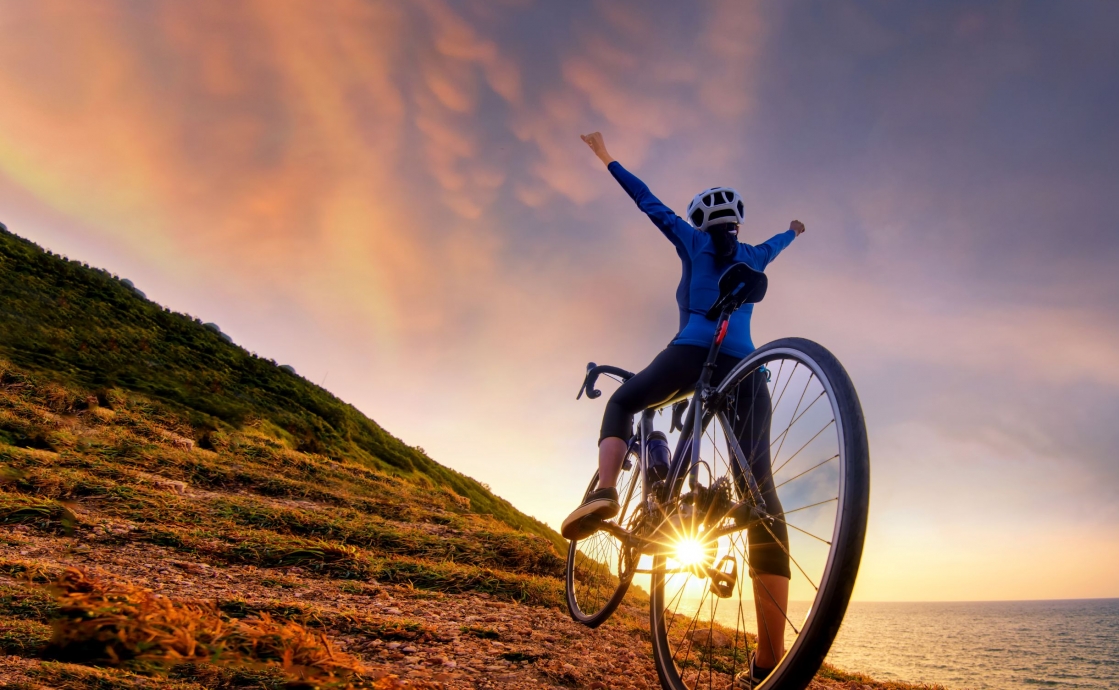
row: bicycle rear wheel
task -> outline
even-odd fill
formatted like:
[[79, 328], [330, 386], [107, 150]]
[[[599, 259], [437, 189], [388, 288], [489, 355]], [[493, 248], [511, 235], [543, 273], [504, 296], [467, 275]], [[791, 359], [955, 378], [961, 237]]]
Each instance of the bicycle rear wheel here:
[[[612, 534], [603, 529], [582, 540], [572, 540], [569, 545], [565, 569], [565, 586], [566, 600], [570, 614], [574, 620], [590, 628], [598, 627], [613, 613], [629, 588], [636, 562], [636, 553], [626, 547]], [[641, 502], [639, 459], [631, 452], [616, 484], [621, 510], [613, 521], [625, 527]], [[586, 495], [598, 488], [598, 472], [596, 471], [587, 489]]]
[[[727, 398], [704, 422], [699, 464], [676, 491], [674, 506], [686, 505], [671, 537], [675, 549], [654, 558], [650, 581], [653, 652], [663, 687], [673, 690], [751, 688], [749, 666], [761, 637], [780, 662], [758, 687], [767, 690], [801, 690], [809, 684], [829, 650], [847, 608], [861, 556], [867, 518], [869, 485], [869, 453], [862, 411], [852, 383], [840, 363], [824, 348], [808, 340], [791, 338], [768, 343], [740, 363], [716, 389]], [[749, 475], [766, 491], [769, 520], [727, 515], [725, 507], [747, 500]], [[781, 553], [788, 560], [790, 602], [782, 608], [757, 573], [780, 578]], [[775, 630], [755, 614], [755, 599], [773, 605], [784, 630]], [[712, 582], [708, 568], [734, 573], [719, 591]], [[750, 448], [741, 447], [736, 439], [750, 427]], [[740, 468], [736, 445], [751, 471]]]

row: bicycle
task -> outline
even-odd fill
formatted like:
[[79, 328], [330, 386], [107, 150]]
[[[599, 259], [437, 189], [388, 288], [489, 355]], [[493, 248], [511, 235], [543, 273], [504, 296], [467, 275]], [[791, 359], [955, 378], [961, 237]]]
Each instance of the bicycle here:
[[[594, 628], [611, 616], [638, 577], [649, 593], [653, 657], [664, 689], [750, 688], [750, 660], [757, 643], [753, 596], [775, 598], [764, 588], [745, 597], [742, 576], [751, 573], [748, 530], [766, 530], [772, 536], [779, 523], [788, 531], [787, 545], [773, 537], [792, 563], [789, 600], [807, 599], [784, 609], [786, 652], [769, 676], [756, 686], [765, 690], [803, 690], [818, 671], [837, 633], [849, 602], [861, 556], [867, 520], [869, 485], [869, 451], [863, 415], [853, 384], [838, 360], [822, 346], [801, 338], [785, 338], [766, 344], [741, 361], [716, 387], [711, 384], [715, 362], [731, 314], [744, 304], [761, 301], [767, 287], [766, 275], [735, 263], [720, 277], [720, 295], [706, 315], [718, 324], [699, 381], [690, 397], [643, 411], [617, 484], [621, 512], [589, 537], [569, 543], [565, 572], [566, 600], [573, 619]], [[665, 477], [650, 475], [649, 441], [655, 415], [672, 406], [670, 433], [680, 433]], [[634, 375], [621, 368], [590, 363], [577, 397], [599, 398], [596, 381], [603, 374], [624, 382]], [[747, 449], [742, 447], [734, 424], [753, 414], [768, 414], [767, 430]], [[771, 484], [779, 499], [768, 507], [751, 463], [769, 445]], [[597, 489], [597, 470], [586, 491]]]

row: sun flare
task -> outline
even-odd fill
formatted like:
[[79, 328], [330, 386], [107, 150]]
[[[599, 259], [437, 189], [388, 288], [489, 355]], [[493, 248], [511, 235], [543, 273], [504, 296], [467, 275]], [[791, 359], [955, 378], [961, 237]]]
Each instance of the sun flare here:
[[684, 538], [677, 543], [676, 548], [675, 558], [682, 566], [689, 567], [697, 565], [701, 563], [705, 560], [705, 546], [699, 541], [693, 538]]

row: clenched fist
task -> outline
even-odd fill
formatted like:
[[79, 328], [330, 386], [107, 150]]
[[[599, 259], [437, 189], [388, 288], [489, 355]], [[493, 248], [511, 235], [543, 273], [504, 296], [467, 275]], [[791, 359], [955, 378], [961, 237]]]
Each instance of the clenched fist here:
[[581, 138], [604, 164], [608, 165], [614, 160], [607, 151], [601, 133], [596, 131], [585, 135], [581, 135]]
[[794, 231], [797, 236], [801, 235], [806, 229], [804, 224], [798, 220], [793, 220], [790, 225], [790, 229]]

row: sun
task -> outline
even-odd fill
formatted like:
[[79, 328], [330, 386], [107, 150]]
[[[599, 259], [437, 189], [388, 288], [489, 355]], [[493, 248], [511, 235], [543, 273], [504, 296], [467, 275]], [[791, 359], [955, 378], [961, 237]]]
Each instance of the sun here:
[[675, 558], [678, 563], [685, 567], [689, 567], [701, 564], [706, 560], [706, 552], [705, 545], [693, 538], [685, 538], [676, 543], [676, 549]]

